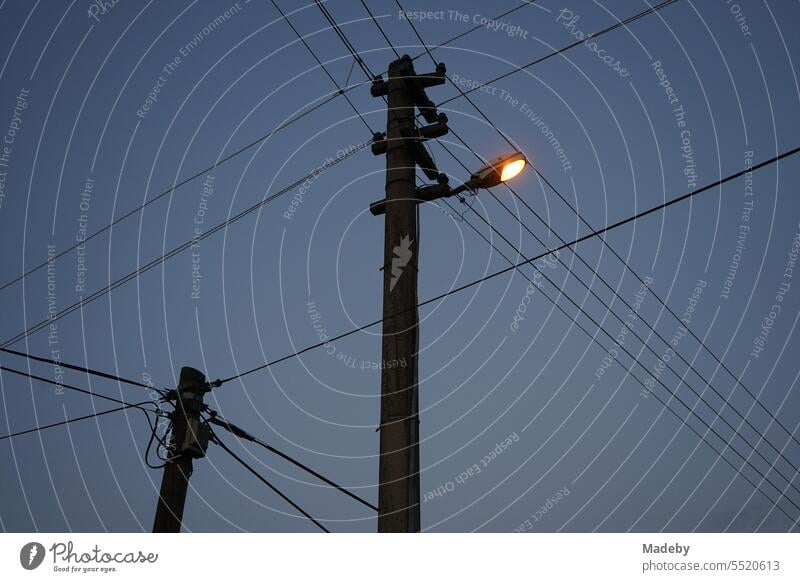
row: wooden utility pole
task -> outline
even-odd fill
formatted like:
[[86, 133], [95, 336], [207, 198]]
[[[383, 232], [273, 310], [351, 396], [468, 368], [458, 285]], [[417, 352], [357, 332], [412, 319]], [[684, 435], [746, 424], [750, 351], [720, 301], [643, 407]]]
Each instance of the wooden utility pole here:
[[[424, 88], [444, 81], [444, 67], [440, 66], [435, 74], [417, 78], [410, 58], [405, 56], [389, 64], [388, 82], [376, 78], [371, 93], [376, 96], [387, 95], [388, 104], [386, 136], [377, 135], [373, 153], [386, 153], [386, 173], [385, 200], [372, 206], [373, 214], [385, 213], [382, 353], [378, 532], [420, 532], [418, 381], [418, 318], [417, 301], [418, 257], [417, 205], [420, 198], [416, 186], [416, 165], [420, 164], [428, 174], [438, 178], [438, 174], [422, 144], [422, 139], [446, 133], [446, 118], [437, 115], [433, 106], [424, 94]], [[435, 130], [424, 136], [415, 128], [415, 107], [419, 107], [426, 117], [438, 122]]]
[[175, 410], [172, 415], [172, 440], [168, 450], [169, 459], [165, 464], [153, 528], [154, 533], [180, 533], [189, 479], [193, 470], [193, 459], [203, 457], [207, 448], [209, 431], [205, 425], [201, 423], [200, 412], [202, 411], [204, 394], [208, 391], [209, 386], [203, 373], [191, 367], [183, 367], [181, 371], [175, 399]]

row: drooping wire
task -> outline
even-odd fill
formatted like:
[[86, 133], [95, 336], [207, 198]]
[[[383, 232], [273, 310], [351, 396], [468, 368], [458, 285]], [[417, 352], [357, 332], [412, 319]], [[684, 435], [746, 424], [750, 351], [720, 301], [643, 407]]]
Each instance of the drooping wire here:
[[236, 461], [290, 505], [317, 526], [321, 530], [326, 533], [331, 533], [328, 529], [271, 483], [243, 459], [235, 453], [217, 436], [213, 430], [209, 427], [211, 441], [218, 445]]
[[[716, 436], [725, 442], [726, 442], [726, 447], [729, 447], [747, 463], [749, 461], [743, 457], [735, 448], [730, 445], [730, 443], [727, 443], [724, 438], [723, 438], [713, 429], [714, 428], [706, 423], [705, 422], [703, 418], [698, 415], [696, 415], [697, 418], [706, 425], [709, 430], [713, 431]], [[667, 391], [671, 393], [673, 397], [677, 398], [682, 404], [684, 404], [690, 412], [690, 413], [694, 413], [693, 408], [689, 408], [679, 397], [672, 392], [662, 383], [661, 383]], [[355, 50], [345, 37], [342, 37], [340, 34], [340, 36], [347, 47], [350, 49], [354, 56], [358, 53], [355, 52]], [[765, 475], [758, 474], [761, 476], [766, 480], [774, 487], [775, 487], [777, 491], [782, 492], [770, 481], [769, 480]], [[328, 18], [332, 25], [335, 26], [337, 31], [339, 30], [338, 28], [333, 21], [331, 17], [326, 14], [326, 18]], [[800, 506], [795, 505], [793, 501], [789, 498], [787, 496], [787, 500], [800, 510]], [[638, 363], [636, 359], [630, 353], [626, 351], [627, 354], [633, 358], [634, 362], [634, 363]], [[748, 463], [757, 473], [758, 471], [758, 469], [753, 465], [749, 463]], [[602, 331], [606, 331], [601, 329], [603, 328], [599, 326], [600, 325], [595, 322], [597, 321], [592, 320]], [[380, 30], [380, 26], [374, 18], [373, 16], [373, 19]], [[777, 469], [775, 469], [777, 473], [786, 479]], [[592, 319], [586, 312], [582, 312], [585, 314], [583, 315], [587, 315], [590, 319]], [[320, 7], [323, 11], [324, 13], [328, 12], [321, 7]], [[402, 11], [402, 6], [401, 6], [398, 1], [398, 5], [401, 9]], [[420, 38], [418, 32], [417, 35], [420, 39], [420, 41], [422, 41], [421, 36]], [[789, 480], [789, 484], [791, 485], [791, 483]], [[559, 308], [561, 307], [556, 304]], [[368, 74], [370, 73], [367, 70]], [[412, 22], [412, 26], [413, 28], [413, 24]], [[435, 61], [434, 59], [434, 63], [435, 65]], [[594, 337], [592, 336], [590, 335], [590, 337]], [[611, 339], [613, 340], [613, 336]], [[763, 459], [765, 460], [767, 459], [765, 458]], [[578, 308], [580, 309], [579, 305]], [[611, 337], [610, 334], [609, 337]], [[679, 419], [681, 418], [679, 417], [678, 417]], [[745, 442], [747, 442], [746, 439]], [[756, 451], [757, 453], [759, 452], [757, 451]], [[319, 6], [319, 1], [318, 4]], [[415, 31], [416, 33], [416, 28]], [[385, 32], [384, 35], [385, 37]], [[424, 47], [424, 42], [423, 45]], [[763, 458], [763, 454], [762, 457]]]
[[[164, 468], [168, 459], [161, 455], [161, 450], [167, 448], [166, 442], [171, 435], [173, 424], [172, 419], [168, 424], [163, 435], [159, 438], [158, 433], [158, 423], [152, 423], [148, 416], [148, 424], [150, 425], [151, 433], [144, 454], [144, 459], [147, 466], [152, 469], [156, 470]], [[162, 463], [159, 465], [155, 465], [150, 462], [150, 455], [151, 447], [155, 441], [158, 445], [156, 448], [156, 455]], [[160, 418], [163, 414], [156, 415]]]
[[220, 417], [213, 411], [209, 411], [209, 415], [208, 422], [221, 427], [241, 439], [255, 443], [270, 452], [293, 464], [299, 468], [315, 477], [374, 511], [378, 511], [377, 507], [371, 503], [316, 471], [298, 460], [268, 444], [226, 420]]

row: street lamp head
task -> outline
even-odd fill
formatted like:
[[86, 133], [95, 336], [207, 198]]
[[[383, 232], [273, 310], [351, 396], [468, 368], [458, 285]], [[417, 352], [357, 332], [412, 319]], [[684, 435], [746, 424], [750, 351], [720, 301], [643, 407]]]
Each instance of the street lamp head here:
[[515, 177], [523, 170], [527, 163], [525, 156], [520, 152], [511, 153], [513, 154], [501, 156], [492, 160], [471, 175], [468, 185], [472, 188], [477, 189], [481, 188], [486, 189], [494, 187]]

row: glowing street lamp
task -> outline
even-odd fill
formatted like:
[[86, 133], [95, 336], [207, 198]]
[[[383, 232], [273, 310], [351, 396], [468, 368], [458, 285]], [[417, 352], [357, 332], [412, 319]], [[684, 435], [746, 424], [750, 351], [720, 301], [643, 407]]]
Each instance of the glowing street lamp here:
[[[509, 155], [500, 156], [492, 160], [471, 175], [468, 181], [453, 189], [449, 186], [447, 176], [439, 173], [438, 183], [434, 185], [424, 186], [417, 188], [416, 193], [417, 199], [421, 202], [428, 202], [440, 198], [455, 196], [468, 190], [474, 192], [479, 189], [489, 189], [514, 178], [526, 167], [527, 161], [524, 155], [520, 152], [515, 152]], [[386, 200], [380, 200], [370, 204], [370, 210], [373, 215], [379, 215], [385, 212]]]
[[471, 175], [470, 179], [463, 185], [457, 188], [453, 191], [453, 195], [457, 194], [466, 190], [488, 189], [494, 187], [515, 177], [522, 171], [527, 164], [525, 156], [520, 152], [515, 152], [512, 154], [498, 157], [492, 160]]

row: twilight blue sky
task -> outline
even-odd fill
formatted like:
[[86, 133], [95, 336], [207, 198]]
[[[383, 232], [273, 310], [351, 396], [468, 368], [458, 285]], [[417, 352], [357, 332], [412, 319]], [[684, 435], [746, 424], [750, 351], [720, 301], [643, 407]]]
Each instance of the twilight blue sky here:
[[[632, 270], [650, 283], [648, 290], [598, 238], [576, 247], [584, 263], [568, 250], [543, 270], [552, 281], [531, 293], [521, 273], [506, 274], [421, 309], [422, 527], [428, 531], [788, 531], [800, 516], [800, 433], [792, 439], [745, 391], [750, 390], [790, 433], [800, 425], [796, 325], [800, 316], [800, 284], [792, 279], [800, 222], [800, 160], [791, 158], [608, 234], [606, 240]], [[336, 88], [270, 1], [72, 3], [0, 1], [0, 143], [2, 285], [100, 228], [329, 96]], [[681, 0], [596, 40], [596, 52], [584, 44], [469, 95], [593, 228], [608, 224], [799, 145], [797, 2]], [[380, 317], [384, 221], [369, 214], [368, 203], [383, 197], [383, 161], [365, 149], [256, 212], [11, 347], [173, 388], [184, 364], [223, 379], [318, 342]], [[273, 193], [372, 135], [340, 96], [279, 133], [185, 185], [45, 268], [0, 291], [3, 342]], [[222, 386], [206, 399], [222, 415], [371, 500], [376, 501], [380, 326]], [[142, 462], [149, 428], [136, 410], [0, 441], [0, 527], [5, 531], [141, 531], [151, 526], [160, 474]], [[484, 26], [433, 53], [462, 87], [494, 78], [649, 7], [647, 0], [537, 2], [487, 24], [520, 1], [402, 2], [366, 0], [399, 53], [421, 54], [409, 17], [431, 47], [483, 22]], [[590, 231], [529, 169], [508, 188], [480, 192], [469, 210], [456, 200], [420, 207], [420, 300], [509, 266], [469, 224], [515, 262], [543, 251], [526, 226], [549, 247]], [[312, 526], [214, 446], [196, 465], [184, 521], [190, 531], [312, 531]], [[333, 531], [375, 531], [375, 515], [269, 454], [223, 435], [223, 439]], [[106, 409], [110, 404], [2, 372], [2, 434]], [[341, 86], [365, 82], [363, 74], [314, 2], [277, 2]], [[482, 159], [509, 151], [507, 143], [449, 83], [427, 91], [449, 116], [451, 125]], [[373, 72], [384, 72], [394, 55], [360, 1], [328, 0], [328, 9]], [[144, 390], [67, 372], [63, 381], [132, 402], [148, 399]], [[348, 94], [373, 131], [384, 128], [386, 113], [364, 83]], [[736, 471], [630, 376], [659, 379], [652, 391], [666, 402], [672, 390], [697, 416], [672, 399], [668, 405], [736, 467]], [[439, 144], [429, 144], [439, 168], [458, 182], [468, 174]], [[477, 168], [479, 160], [451, 134], [441, 139], [467, 168]], [[714, 354], [685, 332], [654, 295], [663, 299]], [[28, 370], [27, 361], [2, 353], [2, 365]], [[637, 364], [596, 327], [587, 314], [637, 358]], [[53, 367], [31, 363], [31, 372], [53, 378]], [[424, 55], [415, 61], [418, 73], [434, 68]], [[544, 296], [558, 299], [568, 318]]]

